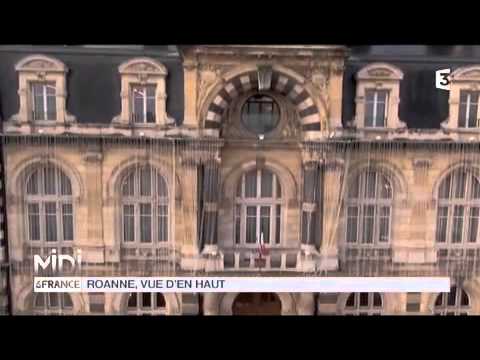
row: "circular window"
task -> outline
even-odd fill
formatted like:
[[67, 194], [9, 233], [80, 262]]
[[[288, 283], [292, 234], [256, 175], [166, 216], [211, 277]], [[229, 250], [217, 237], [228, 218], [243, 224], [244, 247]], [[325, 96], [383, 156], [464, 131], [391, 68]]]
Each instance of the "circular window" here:
[[246, 101], [242, 108], [242, 121], [244, 125], [248, 130], [257, 134], [264, 134], [270, 132], [276, 128], [280, 120], [280, 110], [278, 105], [271, 97], [264, 95], [254, 95]]

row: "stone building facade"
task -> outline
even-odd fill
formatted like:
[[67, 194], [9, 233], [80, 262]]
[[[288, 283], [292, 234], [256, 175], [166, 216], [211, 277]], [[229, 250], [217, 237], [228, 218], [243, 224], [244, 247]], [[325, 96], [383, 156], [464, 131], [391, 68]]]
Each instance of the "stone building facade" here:
[[[476, 314], [480, 312], [480, 284], [478, 276], [480, 204], [479, 141], [480, 49], [452, 49], [449, 55], [438, 55], [430, 47], [260, 46], [102, 47], [1, 47], [0, 87], [5, 218], [5, 237], [1, 249], [0, 307], [9, 305], [13, 314], [122, 314], [183, 315], [275, 314], [296, 315], [349, 314]], [[93, 276], [233, 275], [260, 276], [331, 276], [450, 275], [453, 286], [450, 294], [409, 293], [295, 294], [32, 294], [32, 255], [54, 250], [72, 253], [82, 249], [82, 274]], [[452, 68], [450, 92], [435, 89], [435, 70]], [[259, 259], [260, 242], [266, 250]]]

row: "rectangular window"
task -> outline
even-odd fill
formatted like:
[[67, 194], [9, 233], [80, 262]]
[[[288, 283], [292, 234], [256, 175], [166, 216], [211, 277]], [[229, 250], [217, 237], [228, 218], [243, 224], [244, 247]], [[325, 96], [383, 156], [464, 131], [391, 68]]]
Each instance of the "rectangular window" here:
[[478, 227], [479, 221], [479, 207], [472, 207], [471, 209], [470, 207], [469, 227], [468, 242], [473, 243], [477, 242]]
[[257, 207], [253, 206], [247, 206], [246, 227], [246, 243], [249, 244], [253, 244], [257, 242], [256, 235], [256, 231], [257, 217], [256, 215], [257, 211]]
[[479, 97], [480, 91], [475, 91], [461, 90], [460, 93], [459, 116], [459, 127], [464, 128], [475, 128], [479, 126], [478, 120], [479, 120], [478, 108], [479, 102]]
[[152, 223], [151, 204], [140, 204], [140, 242], [144, 243], [148, 243], [152, 242]]
[[36, 82], [32, 83], [31, 92], [32, 90], [33, 120], [37, 121], [50, 120], [56, 120], [56, 91], [54, 83], [40, 83]]
[[362, 242], [370, 244], [373, 243], [374, 228], [375, 206], [371, 205], [365, 205], [363, 208], [364, 213], [363, 216], [363, 237]]
[[160, 242], [164, 242], [168, 241], [168, 206], [166, 205], [162, 205], [158, 206], [158, 241]]
[[270, 242], [270, 215], [271, 207], [269, 206], [262, 206], [260, 209], [260, 222], [261, 220], [260, 229], [260, 240], [261, 240], [263, 236], [263, 240], [264, 244], [269, 244]]
[[63, 204], [62, 207], [62, 211], [63, 233], [63, 240], [66, 241], [73, 241], [73, 212], [72, 205], [70, 204]]
[[46, 239], [44, 239], [48, 242], [55, 242], [58, 240], [57, 237], [57, 222], [56, 203], [54, 202], [46, 202], [45, 205], [45, 215], [46, 235]]
[[462, 242], [463, 234], [462, 235], [463, 229], [463, 222], [464, 210], [464, 206], [454, 206], [454, 211], [452, 229], [452, 243], [460, 243]]
[[390, 207], [388, 207], [382, 206], [381, 208], [380, 206], [379, 221], [379, 242], [388, 242], [390, 237]]
[[386, 118], [388, 101], [388, 90], [381, 90], [367, 89], [365, 92], [365, 127], [384, 127], [386, 122]]
[[29, 240], [32, 241], [39, 241], [40, 239], [40, 220], [39, 205], [35, 203], [33, 204], [28, 204], [27, 209], [28, 214], [29, 230]]
[[446, 243], [447, 231], [448, 211], [448, 207], [439, 207], [438, 211], [437, 220], [437, 224], [436, 241], [439, 243]]
[[145, 308], [150, 308], [152, 305], [152, 295], [151, 293], [143, 292], [142, 295], [142, 307]]
[[347, 209], [347, 234], [346, 239], [347, 243], [355, 243], [357, 242], [358, 222], [358, 207], [354, 206], [349, 206]]
[[135, 123], [155, 123], [155, 99], [156, 85], [136, 85], [132, 87], [132, 121]]
[[134, 233], [135, 226], [134, 225], [134, 205], [124, 205], [123, 208], [123, 228], [124, 242], [134, 242], [135, 238]]

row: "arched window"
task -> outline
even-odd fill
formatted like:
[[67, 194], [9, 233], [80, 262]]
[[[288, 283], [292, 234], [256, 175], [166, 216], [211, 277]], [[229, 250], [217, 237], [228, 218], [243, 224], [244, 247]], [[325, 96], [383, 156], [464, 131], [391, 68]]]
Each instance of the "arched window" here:
[[344, 314], [351, 315], [381, 315], [383, 308], [383, 301], [381, 293], [351, 293], [347, 298], [344, 308]]
[[33, 293], [33, 311], [35, 314], [56, 315], [67, 314], [71, 314], [73, 310], [73, 303], [71, 297], [68, 293]]
[[169, 216], [168, 193], [167, 185], [165, 180], [155, 169], [148, 165], [137, 166], [129, 170], [122, 180], [121, 187], [122, 234], [122, 245], [128, 247], [138, 247], [144, 245], [148, 247], [167, 242], [169, 237]]
[[438, 245], [455, 245], [468, 244], [473, 245], [478, 243], [478, 239], [480, 208], [480, 183], [477, 177], [470, 171], [464, 168], [460, 168], [453, 171], [447, 176], [442, 181], [439, 188], [438, 199], [436, 240]]
[[164, 295], [161, 293], [148, 293], [145, 292], [141, 293], [130, 293], [127, 302], [127, 311], [129, 314], [144, 315], [166, 315], [166, 303]]
[[470, 300], [469, 296], [465, 290], [462, 287], [452, 286], [449, 293], [441, 293], [437, 296], [434, 307], [434, 314], [439, 315], [468, 315], [468, 311], [470, 310]]
[[262, 242], [267, 245], [278, 245], [281, 241], [281, 219], [282, 205], [281, 186], [276, 174], [267, 169], [255, 169], [243, 174], [240, 181], [237, 186], [235, 206], [235, 243], [238, 245], [254, 245]]
[[72, 186], [70, 180], [58, 167], [48, 164], [34, 169], [29, 175], [26, 182], [26, 212], [27, 229], [28, 233], [27, 237], [31, 244], [54, 247], [54, 246], [71, 244], [74, 239], [74, 212], [73, 205]]
[[391, 183], [384, 174], [372, 169], [368, 169], [355, 178], [348, 191], [346, 206], [346, 241], [347, 245], [385, 245], [390, 242], [391, 232], [391, 223], [393, 199], [393, 195]]

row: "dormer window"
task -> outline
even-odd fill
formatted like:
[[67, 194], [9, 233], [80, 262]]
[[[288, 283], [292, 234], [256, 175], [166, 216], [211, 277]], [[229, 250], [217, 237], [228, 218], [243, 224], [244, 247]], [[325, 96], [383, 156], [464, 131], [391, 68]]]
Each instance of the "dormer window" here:
[[31, 82], [32, 106], [32, 119], [35, 121], [40, 121], [49, 120], [53, 121], [57, 119], [56, 104], [56, 90], [55, 83], [49, 82], [48, 83], [42, 82]]
[[389, 64], [381, 63], [373, 63], [362, 68], [357, 74], [356, 107], [356, 113], [352, 123], [358, 128], [371, 129], [378, 129], [382, 128], [393, 129], [404, 127], [405, 125], [399, 118], [400, 86], [400, 82], [403, 78], [403, 74], [401, 70], [396, 67]]
[[459, 117], [459, 128], [478, 128], [480, 120], [479, 106], [479, 99], [480, 91], [462, 90], [460, 92]]
[[174, 119], [169, 117], [166, 110], [166, 78], [168, 74], [167, 68], [162, 64], [152, 59], [146, 58], [135, 58], [124, 63], [119, 66], [119, 71], [121, 78], [121, 114], [115, 117], [114, 122], [119, 124], [126, 125], [130, 124], [138, 126], [146, 124], [166, 125], [174, 123]]
[[29, 122], [34, 122], [38, 125], [62, 125], [76, 121], [74, 117], [67, 113], [66, 104], [67, 93], [66, 76], [68, 70], [62, 62], [56, 59], [42, 55], [32, 55], [21, 60], [15, 67], [18, 74], [19, 87], [18, 91], [19, 97], [19, 112], [13, 116], [12, 120], [19, 124], [25, 124]]
[[365, 89], [365, 127], [385, 127], [387, 117], [388, 99], [388, 90]]
[[477, 132], [480, 128], [480, 114], [479, 110], [480, 90], [480, 66], [475, 65], [473, 66], [461, 67], [452, 72], [450, 76], [449, 108], [449, 117], [447, 121], [442, 123], [442, 127], [451, 130], [460, 130], [460, 133], [471, 131]]
[[155, 109], [156, 106], [155, 101], [156, 85], [133, 85], [131, 94], [132, 98], [132, 113], [131, 115], [133, 123], [155, 123], [156, 112]]

